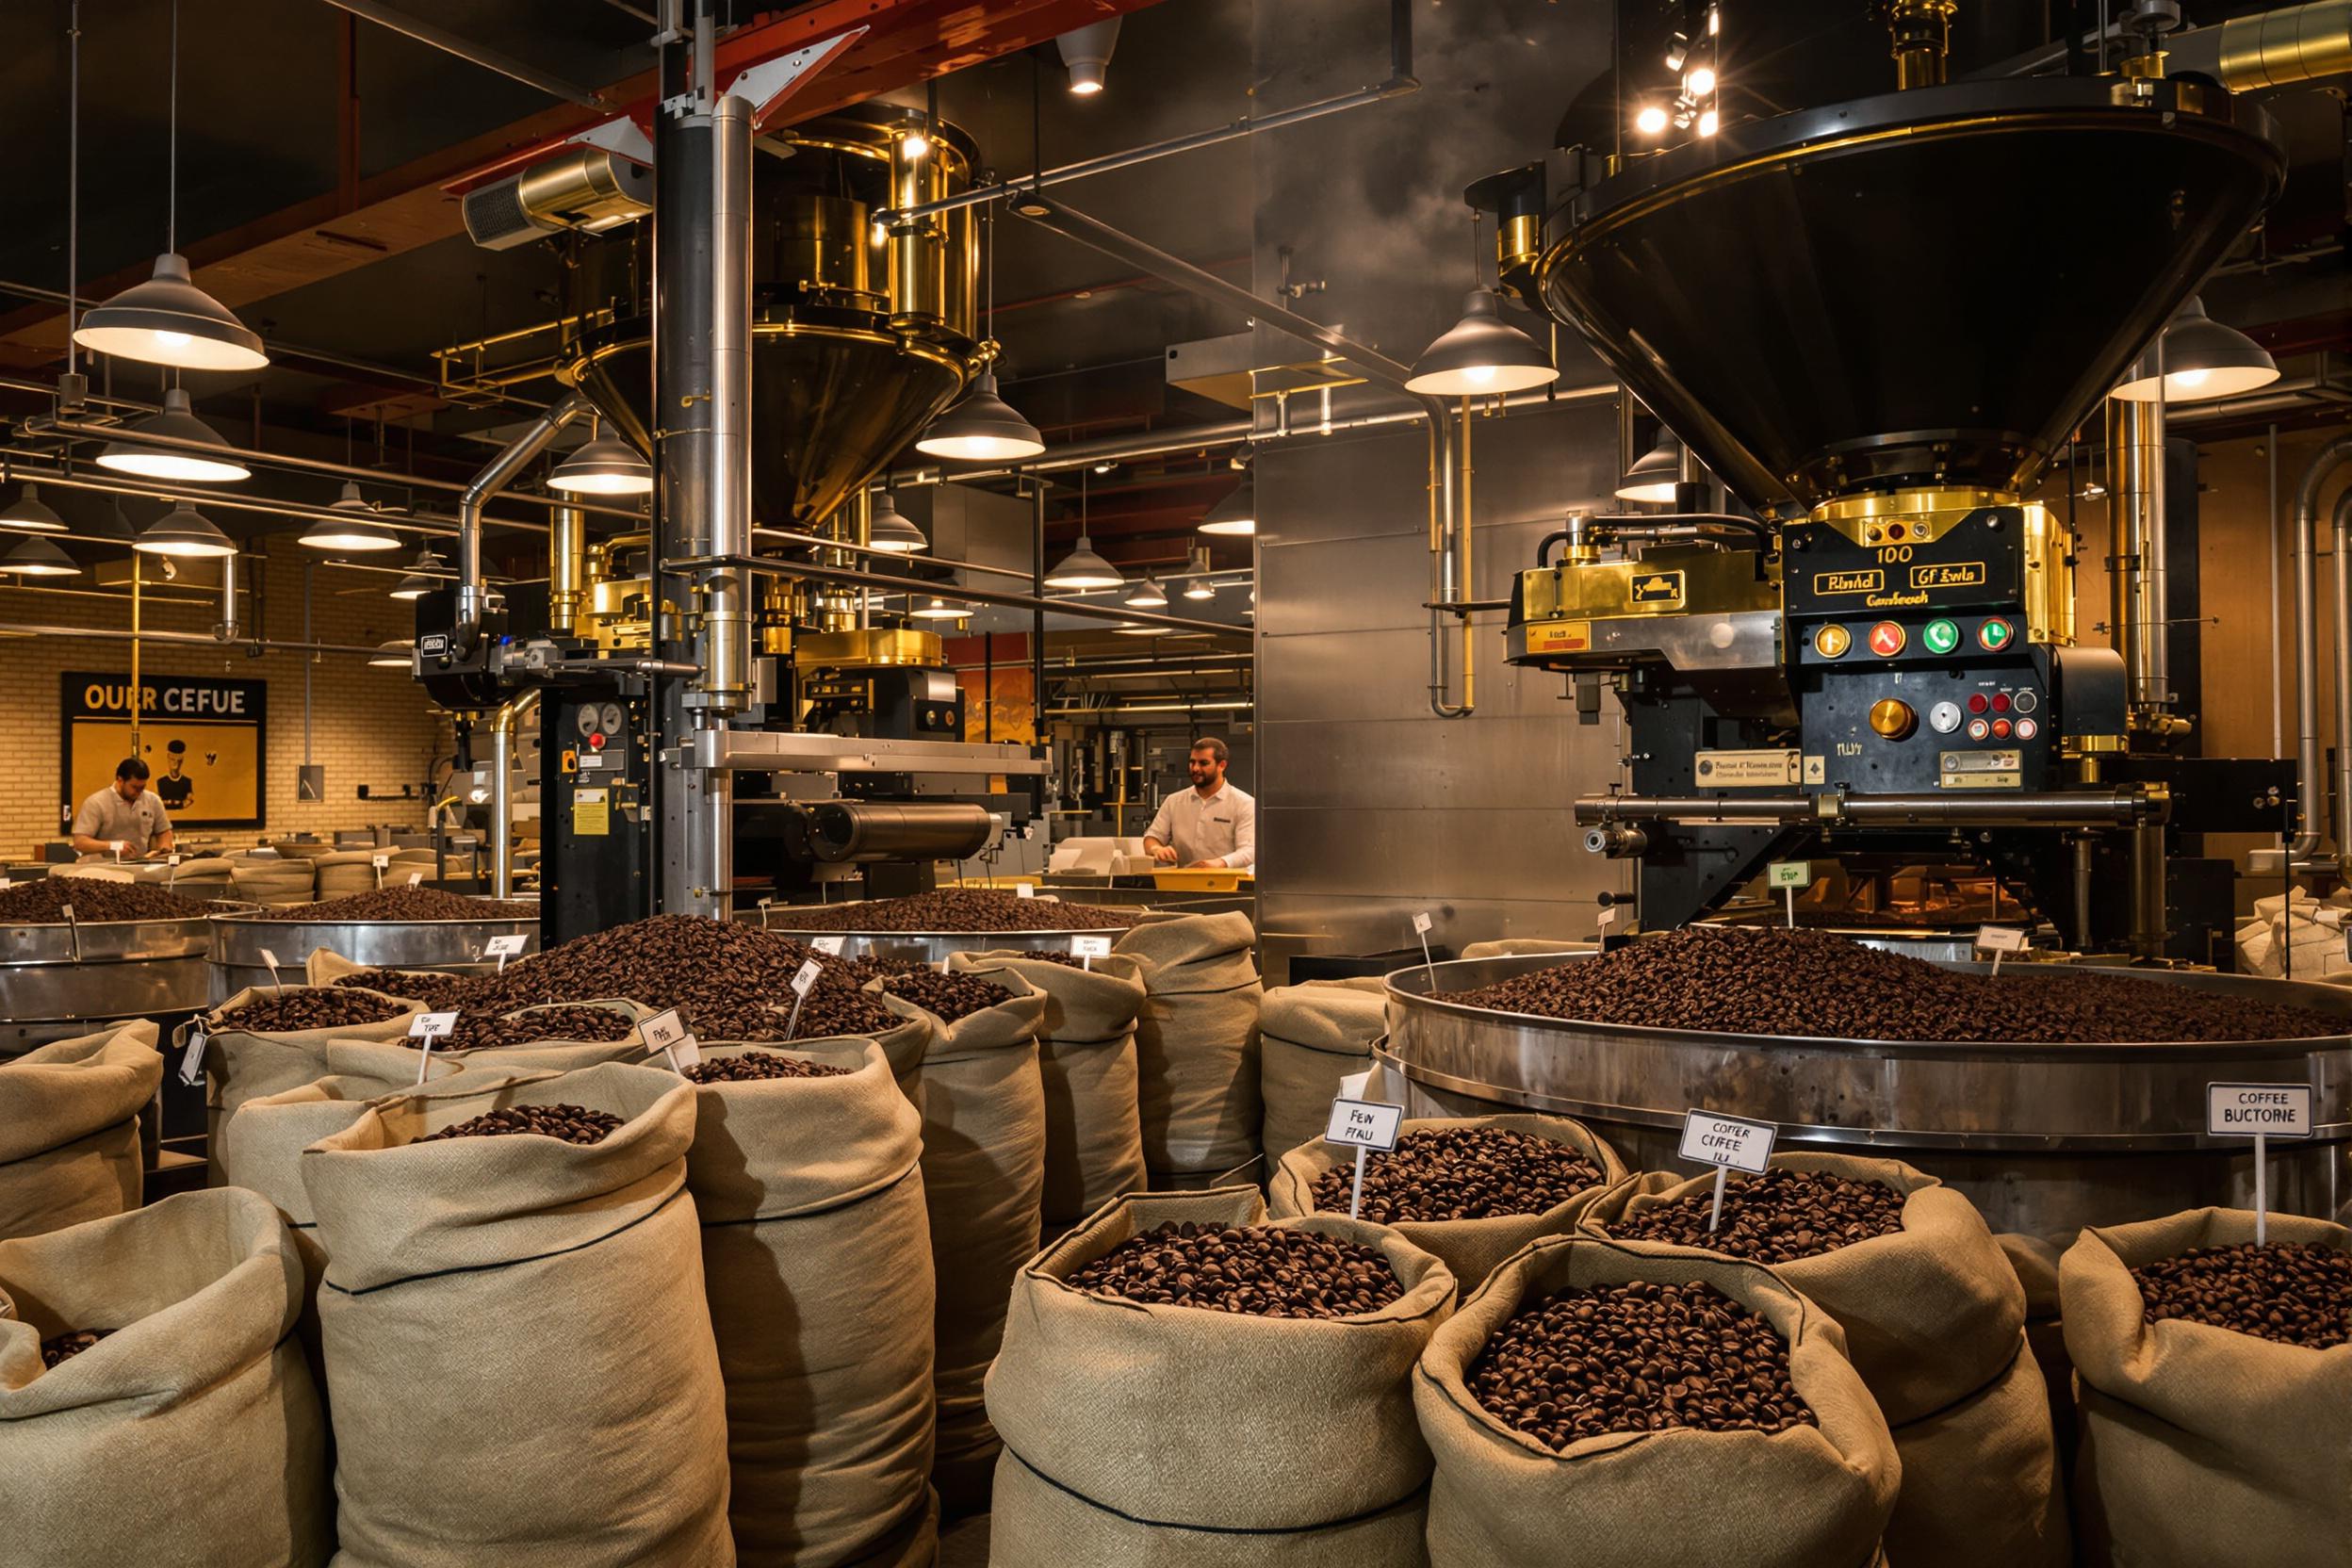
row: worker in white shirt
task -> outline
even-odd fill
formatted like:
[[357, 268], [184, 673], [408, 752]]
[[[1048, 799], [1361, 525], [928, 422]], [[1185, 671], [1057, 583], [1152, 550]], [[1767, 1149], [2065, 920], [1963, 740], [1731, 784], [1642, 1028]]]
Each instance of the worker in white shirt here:
[[86, 798], [75, 814], [71, 828], [74, 848], [82, 859], [136, 858], [154, 851], [167, 853], [173, 848], [173, 835], [166, 809], [157, 796], [148, 792], [150, 767], [138, 757], [127, 757], [119, 764], [113, 783]]
[[1202, 737], [1191, 746], [1187, 763], [1192, 788], [1164, 799], [1144, 838], [1145, 848], [1158, 863], [1200, 869], [1252, 870], [1255, 858], [1255, 805], [1253, 797], [1225, 780], [1230, 758], [1225, 743], [1217, 737]]

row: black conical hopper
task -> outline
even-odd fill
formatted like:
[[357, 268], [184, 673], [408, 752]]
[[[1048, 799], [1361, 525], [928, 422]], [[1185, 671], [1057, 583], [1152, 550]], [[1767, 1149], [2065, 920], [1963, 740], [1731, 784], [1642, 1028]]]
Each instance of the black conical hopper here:
[[1943, 483], [2019, 492], [2279, 188], [2284, 161], [2261, 110], [2193, 85], [2152, 82], [2144, 106], [2115, 78], [2058, 78], [1931, 88], [1744, 123], [1651, 159], [1578, 195], [1556, 214], [1538, 278], [1545, 304], [1581, 330], [1629, 387], [1739, 494], [1758, 506], [1901, 484]]
[[[874, 478], [964, 387], [969, 344], [947, 334], [902, 338], [868, 313], [803, 306], [771, 312], [754, 324], [752, 419], [754, 519], [762, 527], [805, 528], [821, 521], [846, 497]], [[567, 375], [634, 445], [651, 451], [646, 411], [651, 396], [651, 347], [643, 321], [622, 323], [589, 340]]]

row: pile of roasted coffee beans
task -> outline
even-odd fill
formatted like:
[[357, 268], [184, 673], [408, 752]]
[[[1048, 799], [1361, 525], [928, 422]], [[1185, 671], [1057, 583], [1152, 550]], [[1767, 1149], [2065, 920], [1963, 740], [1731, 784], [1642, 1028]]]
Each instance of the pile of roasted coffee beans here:
[[1397, 1300], [1402, 1293], [1401, 1282], [1378, 1249], [1330, 1238], [1304, 1228], [1262, 1226], [1222, 1227], [1173, 1221], [1127, 1240], [1070, 1276], [1069, 1284], [1081, 1291], [1145, 1302], [1272, 1317], [1333, 1318], [1370, 1313]]
[[1767, 1265], [1782, 1265], [1902, 1231], [1904, 1195], [1878, 1182], [1854, 1182], [1825, 1172], [1806, 1172], [1776, 1168], [1756, 1175], [1734, 1175], [1726, 1181], [1720, 1226], [1713, 1233], [1707, 1229], [1712, 1207], [1711, 1184], [1672, 1202], [1654, 1205], [1609, 1223], [1608, 1232], [1614, 1237], [1695, 1247]]
[[276, 906], [261, 911], [257, 918], [275, 921], [349, 922], [538, 919], [539, 907], [533, 903], [478, 899], [433, 888], [389, 887], [318, 903]]
[[[1359, 1217], [1380, 1223], [1458, 1220], [1542, 1214], [1601, 1182], [1604, 1172], [1574, 1147], [1521, 1132], [1498, 1128], [1416, 1129], [1402, 1135], [1394, 1152], [1370, 1153], [1365, 1164]], [[1312, 1189], [1316, 1210], [1348, 1213], [1355, 1177], [1352, 1158], [1318, 1175]]]
[[41, 1348], [44, 1369], [52, 1369], [74, 1356], [93, 1347], [116, 1331], [104, 1329], [73, 1331], [43, 1341]]
[[2322, 1349], [2352, 1342], [2352, 1253], [2323, 1245], [2274, 1242], [2196, 1249], [2130, 1270], [2142, 1294], [2147, 1323], [2171, 1320], [2195, 1322], [2291, 1345]]
[[2112, 1043], [2309, 1038], [2352, 1032], [2352, 1018], [2069, 967], [2048, 973], [1962, 974], [1925, 961], [1867, 948], [1834, 934], [1774, 927], [1694, 926], [1648, 937], [1612, 953], [1524, 974], [1446, 1000], [1499, 1011], [1652, 1028], [1850, 1039]]
[[181, 896], [156, 885], [115, 881], [85, 876], [47, 876], [0, 889], [0, 923], [41, 924], [64, 923], [63, 906], [73, 905], [76, 923], [155, 920], [185, 920], [201, 918], [214, 912], [208, 904]]
[[474, 977], [422, 972], [409, 972], [386, 969], [364, 969], [342, 975], [332, 982], [335, 987], [370, 989], [416, 1002], [429, 1010], [447, 1010], [461, 1006]]
[[300, 987], [260, 991], [245, 1004], [217, 1016], [212, 1031], [237, 1030], [257, 1034], [284, 1033], [380, 1022], [401, 1016], [412, 1009], [367, 991], [324, 988]]
[[968, 973], [944, 973], [926, 968], [917, 968], [884, 977], [881, 988], [929, 1011], [945, 1022], [951, 1023], [1004, 1002], [1014, 994], [1009, 988]]
[[[473, 1011], [461, 1012], [455, 1031], [433, 1041], [433, 1051], [479, 1050], [529, 1045], [550, 1041], [616, 1042], [627, 1038], [636, 1026], [628, 1016], [610, 1008], [580, 1004], [531, 1008], [506, 1017]], [[424, 1041], [412, 1036], [402, 1043], [420, 1048]]]
[[946, 889], [907, 897], [832, 905], [772, 906], [767, 912], [767, 923], [776, 930], [873, 932], [968, 933], [1084, 930], [1122, 930], [1135, 924], [1136, 910], [1034, 898], [1023, 899], [1013, 893], [982, 889]]
[[684, 1076], [698, 1085], [783, 1079], [802, 1079], [850, 1075], [853, 1069], [757, 1051], [725, 1057], [710, 1056], [685, 1070]]
[[623, 1125], [623, 1118], [576, 1104], [561, 1103], [552, 1105], [522, 1104], [493, 1111], [420, 1137], [417, 1142], [501, 1135], [540, 1135], [578, 1145], [596, 1145]]
[[1774, 1432], [1818, 1422], [1790, 1382], [1788, 1347], [1770, 1324], [1705, 1282], [1634, 1282], [1556, 1294], [1520, 1312], [1505, 1323], [1469, 1367], [1465, 1383], [1481, 1406], [1512, 1429], [1558, 1452], [1578, 1441], [1617, 1432], [1683, 1429]]

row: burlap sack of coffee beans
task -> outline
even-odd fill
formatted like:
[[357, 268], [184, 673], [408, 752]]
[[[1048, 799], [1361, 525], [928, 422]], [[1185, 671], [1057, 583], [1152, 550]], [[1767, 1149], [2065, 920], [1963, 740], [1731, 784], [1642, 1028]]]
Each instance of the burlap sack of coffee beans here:
[[[1431, 1568], [1477, 1568], [1574, 1561], [1577, 1568], [1681, 1568], [1695, 1562], [1737, 1563], [1742, 1568], [1860, 1568], [1872, 1561], [1895, 1498], [1901, 1467], [1884, 1420], [1850, 1361], [1837, 1323], [1769, 1269], [1685, 1249], [1578, 1235], [1538, 1239], [1503, 1263], [1433, 1337], [1413, 1378], [1418, 1425], [1434, 1456], [1428, 1536]], [[1466, 1378], [1487, 1345], [1511, 1319], [1555, 1294], [1638, 1282], [1707, 1285], [1766, 1322], [1787, 1347], [1788, 1380], [1813, 1419], [1776, 1431], [1679, 1429], [1607, 1432], [1555, 1449], [1510, 1427], [1473, 1396]], [[1581, 1377], [1667, 1396], [1666, 1368], [1608, 1368], [1560, 1363], [1557, 1387], [1573, 1392]]]
[[[1399, 1135], [1427, 1134], [1442, 1138], [1488, 1130], [1555, 1144], [1592, 1165], [1597, 1176], [1592, 1184], [1531, 1214], [1498, 1213], [1461, 1219], [1383, 1218], [1410, 1241], [1444, 1260], [1463, 1290], [1474, 1290], [1500, 1262], [1535, 1238], [1573, 1231], [1585, 1212], [1626, 1178], [1627, 1168], [1613, 1149], [1580, 1123], [1568, 1119], [1528, 1114], [1510, 1114], [1473, 1118], [1413, 1119], [1400, 1123]], [[1311, 1139], [1283, 1153], [1269, 1184], [1269, 1208], [1279, 1217], [1316, 1213], [1315, 1183], [1330, 1170], [1353, 1171], [1354, 1151], [1324, 1142], [1320, 1123]], [[1489, 1200], [1524, 1175], [1515, 1160], [1490, 1155], [1467, 1160], [1441, 1189], [1431, 1185], [1427, 1194], [1432, 1202], [1462, 1195]], [[1382, 1166], [1394, 1166], [1396, 1155], [1367, 1154], [1367, 1181], [1376, 1181]], [[1509, 1198], [1494, 1198], [1499, 1209], [1515, 1206]], [[1424, 1192], [1419, 1183], [1405, 1190], [1416, 1199]], [[1343, 1200], [1335, 1212], [1348, 1212]]]
[[1385, 1033], [1385, 982], [1376, 978], [1313, 981], [1267, 989], [1263, 996], [1259, 1019], [1260, 1084], [1264, 1108], [1260, 1137], [1269, 1166], [1289, 1151], [1321, 1136], [1342, 1077], [1367, 1070], [1373, 1045]]
[[928, 1478], [933, 1445], [932, 1330], [933, 1277], [920, 1163], [921, 1117], [900, 1090], [879, 1046], [867, 1039], [827, 1039], [784, 1048], [711, 1048], [702, 1057], [714, 1065], [758, 1051], [846, 1071], [827, 1075], [702, 1084], [686, 1172], [699, 1218], [704, 1283], [725, 1385], [732, 1480], [728, 1511], [739, 1561], [748, 1568], [809, 1568], [927, 1561], [937, 1541]]
[[1429, 1459], [1415, 1429], [1407, 1380], [1415, 1359], [1454, 1305], [1454, 1281], [1441, 1263], [1387, 1229], [1327, 1216], [1270, 1223], [1377, 1250], [1398, 1294], [1373, 1312], [1341, 1317], [1275, 1317], [1090, 1294], [1069, 1282], [1089, 1264], [1168, 1222], [1196, 1224], [1205, 1235], [1187, 1246], [1215, 1267], [1208, 1240], [1228, 1228], [1268, 1224], [1254, 1186], [1177, 1195], [1134, 1194], [1106, 1206], [1021, 1271], [999, 1360], [988, 1377], [988, 1407], [1006, 1446], [998, 1464], [991, 1525], [991, 1561], [1004, 1568], [1048, 1568], [1079, 1563], [1137, 1568], [1215, 1563], [1220, 1568], [1389, 1568], [1426, 1562], [1422, 1532]]
[[[208, 1139], [246, 1101], [293, 1088], [329, 1073], [325, 1053], [331, 1041], [388, 1041], [404, 1037], [421, 1007], [363, 990], [361, 996], [390, 1006], [391, 1017], [354, 1022], [341, 1012], [351, 993], [350, 988], [288, 985], [283, 988], [265, 986], [243, 989], [179, 1031], [182, 1045], [198, 1030], [208, 1037], [204, 1056]], [[265, 998], [295, 1007], [316, 1006], [320, 1021], [311, 1026], [258, 1030], [234, 1022], [233, 1016], [252, 1003]], [[218, 1184], [218, 1166], [211, 1174]]]
[[137, 1209], [142, 1194], [139, 1118], [154, 1099], [165, 1064], [156, 1050], [157, 1025], [144, 1021], [48, 1044], [13, 1059], [0, 1058], [0, 1240], [32, 1235]]
[[[648, 1065], [646, 1049], [636, 1026], [647, 1010], [629, 1001], [609, 1000], [519, 1009], [500, 1016], [499, 1035], [522, 1042], [468, 1048], [436, 1039], [430, 1054], [437, 1060], [479, 1072], [484, 1070], [517, 1074], [544, 1071], [566, 1071], [608, 1062]], [[332, 1042], [329, 1059], [338, 1071], [397, 1077], [404, 1069], [413, 1082], [420, 1052], [417, 1040], [406, 1036], [390, 1040]], [[569, 1038], [561, 1024], [583, 1007], [612, 1014], [629, 1022], [628, 1030], [615, 1039]], [[464, 1040], [476, 1015], [461, 1012], [461, 1032], [454, 1039]], [[544, 1033], [531, 1025], [542, 1015], [552, 1021]], [[649, 1065], [666, 1065], [656, 1056]]]
[[1147, 992], [1136, 1035], [1140, 1121], [1146, 1164], [1158, 1185], [1168, 1176], [1211, 1176], [1241, 1167], [1258, 1153], [1263, 1114], [1258, 1058], [1258, 1016], [1262, 985], [1254, 956], [1255, 932], [1248, 916], [1238, 911], [1176, 918], [1135, 926], [1119, 937], [1114, 952], [1136, 961]]
[[1135, 1044], [1136, 1022], [1145, 996], [1137, 965], [1116, 956], [1094, 958], [1090, 969], [1004, 952], [951, 955], [950, 971], [991, 979], [1009, 972], [1037, 989], [1045, 999], [1037, 1043], [1046, 1123], [1046, 1143], [1041, 1211], [1047, 1234], [1068, 1228], [1121, 1193], [1141, 1188], [1146, 1181], [1141, 1137]]
[[1504, 938], [1466, 944], [1461, 951], [1461, 957], [1469, 960], [1527, 955], [1591, 952], [1597, 945], [1591, 939], [1538, 938]]
[[[0, 1568], [107, 1568], [167, 1563], [176, 1568], [317, 1568], [332, 1553], [334, 1514], [318, 1399], [292, 1331], [299, 1309], [301, 1267], [276, 1211], [254, 1193], [227, 1190], [175, 1195], [144, 1209], [0, 1246]], [[42, 1342], [75, 1331], [105, 1332], [95, 1345], [44, 1371]]]
[[983, 1505], [998, 1442], [985, 1412], [983, 1380], [1000, 1341], [1013, 1276], [1035, 1251], [1040, 1226], [1046, 1135], [1044, 1100], [1036, 1037], [1044, 1010], [1044, 995], [1009, 972], [991, 980], [1009, 993], [1004, 1001], [948, 1024], [900, 997], [873, 990], [893, 1012], [923, 1021], [929, 1035], [921, 1063], [899, 1083], [922, 1117], [922, 1173], [936, 1284], [934, 1325], [937, 1440], [933, 1479], [950, 1513]]
[[[2343, 1342], [2352, 1303], [2343, 1292], [2315, 1288], [2305, 1271], [2272, 1263], [2263, 1290], [2210, 1292], [2214, 1315], [2237, 1322], [2229, 1297], [2250, 1303], [2283, 1287], [2301, 1308], [2333, 1328], [2335, 1344], [2320, 1349], [2194, 1320], [2148, 1320], [2152, 1306], [2132, 1270], [2154, 1267], [2195, 1249], [2242, 1247], [2254, 1241], [2256, 1217], [2245, 1210], [2200, 1209], [2137, 1224], [2085, 1229], [2061, 1263], [2064, 1334], [2076, 1371], [2082, 1442], [2074, 1475], [2076, 1521], [2087, 1561], [2122, 1565], [2229, 1564], [2230, 1568], [2296, 1568], [2352, 1560], [2352, 1493], [2345, 1486], [2345, 1452], [2352, 1447], [2352, 1343]], [[2267, 1240], [2342, 1252], [2352, 1250], [2352, 1232], [2322, 1220], [2273, 1213]], [[2266, 1328], [2275, 1300], [2257, 1317]]]
[[[1888, 1556], [1906, 1568], [1980, 1562], [1996, 1539], [2007, 1568], [2060, 1568], [2069, 1549], [2047, 1404], [1979, 1396], [2013, 1374], [2024, 1323], [2025, 1297], [2009, 1261], [1973, 1204], [1936, 1179], [1898, 1161], [1790, 1152], [1772, 1157], [1773, 1170], [1860, 1184], [1883, 1195], [1855, 1225], [1866, 1232], [1885, 1219], [1900, 1228], [1833, 1247], [1826, 1245], [1838, 1211], [1823, 1209], [1818, 1236], [1775, 1217], [1763, 1261], [1841, 1325], [1849, 1354], [1891, 1427], [1907, 1476], [1919, 1483], [1886, 1538]], [[1652, 1173], [1625, 1183], [1587, 1211], [1585, 1230], [1603, 1234], [1680, 1204], [1676, 1241], [1706, 1248], [1705, 1217], [1714, 1178]], [[1971, 1448], [2006, 1457], [1996, 1465], [1967, 1457]], [[1734, 1172], [1728, 1189], [1736, 1205], [1746, 1180]]]
[[[695, 1125], [696, 1089], [665, 1070], [610, 1064], [481, 1088], [464, 1071], [424, 1092], [376, 1101], [351, 1125], [304, 1150], [300, 1168], [329, 1261], [318, 1305], [334, 1407], [341, 1568], [532, 1568], [548, 1563], [697, 1568], [731, 1564], [725, 1398], [705, 1296], [696, 1215], [684, 1169]], [[531, 1135], [419, 1141], [431, 1134], [514, 1104], [576, 1105], [623, 1118], [623, 1126], [592, 1146]]]
[[[326, 947], [314, 948], [304, 960], [304, 980], [311, 986], [334, 986], [355, 974], [381, 977], [388, 981], [397, 976], [416, 976], [426, 980], [465, 982], [474, 976], [429, 965], [400, 967], [388, 970], [360, 963]], [[406, 993], [396, 984], [387, 983], [364, 986], [384, 994], [425, 1004], [434, 1000], [431, 995]]]

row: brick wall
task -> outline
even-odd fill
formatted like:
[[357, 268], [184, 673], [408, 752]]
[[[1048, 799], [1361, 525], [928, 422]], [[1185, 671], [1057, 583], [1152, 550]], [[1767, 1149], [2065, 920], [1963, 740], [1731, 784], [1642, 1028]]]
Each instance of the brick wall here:
[[[447, 724], [403, 670], [371, 668], [357, 655], [271, 650], [253, 659], [245, 647], [141, 643], [141, 672], [264, 680], [268, 685], [264, 828], [204, 830], [235, 844], [261, 836], [424, 822], [425, 802], [357, 799], [359, 785], [395, 793], [403, 783], [420, 786], [430, 764], [451, 750]], [[5, 715], [6, 766], [0, 773], [0, 854], [18, 856], [58, 832], [61, 731], [59, 677], [66, 670], [129, 672], [132, 648], [126, 640], [46, 633], [29, 637], [6, 633], [5, 628], [24, 625], [128, 629], [131, 618], [127, 592], [69, 594], [0, 584], [0, 715]], [[276, 542], [272, 557], [244, 561], [246, 633], [272, 639], [368, 646], [413, 632], [410, 606], [387, 596], [390, 577], [313, 564], [311, 637], [303, 637], [304, 550], [289, 540]], [[143, 598], [142, 627], [172, 632], [207, 632], [218, 618], [217, 600], [200, 605]], [[297, 767], [304, 759], [304, 673], [311, 677], [310, 760], [326, 768], [325, 799], [315, 804], [297, 801]]]

